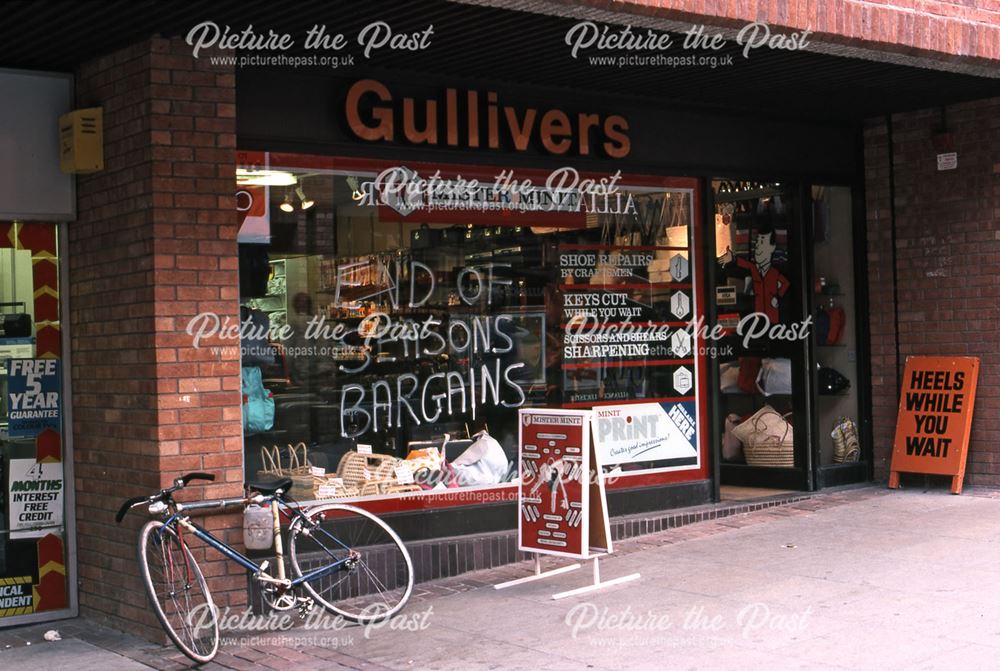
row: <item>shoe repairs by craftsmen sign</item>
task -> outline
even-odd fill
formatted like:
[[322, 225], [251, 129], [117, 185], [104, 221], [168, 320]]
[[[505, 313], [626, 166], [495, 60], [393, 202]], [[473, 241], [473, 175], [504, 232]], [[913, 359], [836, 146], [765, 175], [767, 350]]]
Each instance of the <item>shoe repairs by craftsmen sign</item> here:
[[961, 493], [967, 458], [968, 446], [978, 379], [980, 360], [976, 357], [908, 357], [906, 361], [890, 471], [889, 487], [894, 489], [899, 486], [899, 474], [903, 472], [944, 475], [952, 476], [951, 492], [955, 494]]

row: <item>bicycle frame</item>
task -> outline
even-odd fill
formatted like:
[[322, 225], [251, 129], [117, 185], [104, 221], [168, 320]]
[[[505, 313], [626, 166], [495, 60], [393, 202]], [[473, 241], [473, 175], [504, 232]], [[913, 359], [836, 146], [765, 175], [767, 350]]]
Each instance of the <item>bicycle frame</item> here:
[[[175, 504], [175, 510], [164, 520], [164, 528], [180, 526], [232, 561], [236, 562], [263, 581], [286, 583], [287, 587], [292, 588], [342, 569], [351, 557], [337, 559], [327, 550], [334, 562], [308, 572], [297, 578], [289, 580], [285, 577], [284, 554], [280, 531], [280, 511], [285, 510], [290, 516], [295, 515], [305, 523], [309, 520], [301, 511], [288, 505], [286, 501], [277, 497], [269, 497], [274, 521], [275, 556], [278, 574], [276, 578], [267, 573], [262, 565], [255, 562], [230, 546], [203, 527], [190, 519], [185, 512], [189, 510], [222, 507], [239, 503], [246, 503], [248, 499], [219, 500], [180, 504]], [[323, 531], [326, 536], [346, 550], [351, 550], [330, 533]]]

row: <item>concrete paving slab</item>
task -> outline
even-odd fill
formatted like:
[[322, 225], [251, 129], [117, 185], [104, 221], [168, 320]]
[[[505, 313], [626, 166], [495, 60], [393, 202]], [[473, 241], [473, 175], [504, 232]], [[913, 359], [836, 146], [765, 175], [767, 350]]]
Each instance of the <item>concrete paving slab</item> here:
[[76, 671], [149, 671], [150, 667], [128, 658], [77, 639], [67, 639], [62, 641], [39, 643], [27, 646], [0, 651], [0, 668], [9, 669], [29, 669], [55, 671], [72, 669]]
[[913, 671], [953, 671], [957, 669], [987, 669], [996, 668], [1000, 659], [1000, 648], [990, 646], [973, 644], [943, 652], [937, 656], [922, 662], [913, 667]]

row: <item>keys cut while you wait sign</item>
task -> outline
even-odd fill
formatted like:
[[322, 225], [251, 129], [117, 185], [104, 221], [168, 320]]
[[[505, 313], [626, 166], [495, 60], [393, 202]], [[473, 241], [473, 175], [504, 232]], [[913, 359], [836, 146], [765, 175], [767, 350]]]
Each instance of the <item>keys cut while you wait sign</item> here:
[[970, 432], [977, 386], [980, 360], [975, 357], [908, 357], [906, 362], [890, 470], [889, 488], [898, 488], [900, 472], [946, 475], [952, 476], [951, 492], [955, 494], [961, 493], [966, 465]]

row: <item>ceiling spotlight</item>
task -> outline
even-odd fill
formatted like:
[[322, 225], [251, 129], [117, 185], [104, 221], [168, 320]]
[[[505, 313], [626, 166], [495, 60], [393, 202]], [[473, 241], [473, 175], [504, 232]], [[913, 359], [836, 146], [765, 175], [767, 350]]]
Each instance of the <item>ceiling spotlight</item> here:
[[295, 192], [299, 199], [301, 204], [301, 209], [304, 210], [311, 208], [315, 203], [315, 201], [306, 197], [306, 196], [301, 185], [296, 188]]
[[290, 193], [286, 191], [285, 197], [283, 201], [279, 206], [279, 207], [283, 212], [290, 213], [294, 211], [294, 207], [292, 202]]

